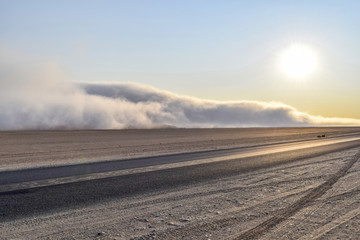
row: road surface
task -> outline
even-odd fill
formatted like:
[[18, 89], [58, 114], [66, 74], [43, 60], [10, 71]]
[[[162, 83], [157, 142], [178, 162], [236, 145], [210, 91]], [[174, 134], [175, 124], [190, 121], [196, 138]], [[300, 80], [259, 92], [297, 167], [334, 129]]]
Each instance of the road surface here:
[[[233, 176], [275, 167], [281, 164], [288, 164], [328, 154], [344, 151], [348, 149], [356, 149], [360, 147], [360, 136], [354, 135], [352, 136], [313, 140], [249, 147], [181, 154], [177, 154], [164, 156], [82, 164], [13, 170], [7, 170], [0, 172], [0, 222], [7, 223], [49, 214], [54, 214], [75, 209], [83, 208], [116, 200], [158, 191], [167, 191], [174, 188], [181, 187]], [[357, 157], [353, 157], [347, 164], [340, 166], [334, 174], [316, 187], [308, 188], [314, 192], [308, 192], [301, 198], [296, 200], [283, 211], [245, 231], [239, 231], [230, 235], [233, 239], [252, 239], [264, 234], [271, 228], [278, 225], [305, 206], [307, 201], [312, 201], [320, 197], [348, 171], [357, 162]], [[184, 232], [158, 233], [158, 238], [169, 238], [183, 236]]]

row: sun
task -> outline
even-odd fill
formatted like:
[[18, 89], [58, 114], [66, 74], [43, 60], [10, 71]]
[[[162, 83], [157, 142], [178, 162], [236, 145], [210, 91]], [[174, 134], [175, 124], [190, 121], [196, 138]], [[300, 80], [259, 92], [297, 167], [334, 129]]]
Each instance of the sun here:
[[281, 71], [289, 77], [299, 79], [305, 78], [315, 71], [317, 67], [318, 63], [318, 58], [313, 49], [308, 46], [301, 44], [293, 44], [288, 47], [281, 52], [279, 60], [279, 67]]

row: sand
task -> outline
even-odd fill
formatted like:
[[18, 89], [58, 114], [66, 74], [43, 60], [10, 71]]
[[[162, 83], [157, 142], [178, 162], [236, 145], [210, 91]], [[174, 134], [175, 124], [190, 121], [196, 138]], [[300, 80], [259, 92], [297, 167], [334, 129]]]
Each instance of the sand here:
[[71, 131], [0, 131], [0, 171], [5, 169], [67, 164], [119, 159], [125, 159], [134, 157], [159, 155], [173, 153], [179, 153], [218, 149], [224, 149], [296, 140], [309, 139], [316, 139], [319, 134], [325, 134], [329, 137], [356, 133], [360, 133], [360, 128], [344, 127], [346, 128], [255, 128], [233, 129], [159, 129], [137, 130], [113, 130]]
[[[176, 185], [162, 189], [156, 189], [106, 200], [85, 206], [79, 206], [6, 221], [0, 223], [1, 234], [0, 239], [238, 239], [245, 233], [253, 229], [259, 232], [258, 239], [357, 239], [360, 234], [360, 147], [321, 155], [262, 169]], [[324, 133], [329, 137], [359, 132], [360, 128], [312, 128], [294, 129], [185, 129], [105, 131], [33, 132], [1, 132], [0, 143], [7, 143], [6, 147], [1, 149], [1, 163], [4, 167], [24, 165], [29, 166], [67, 162], [86, 161], [98, 158], [106, 159], [189, 151], [195, 151], [218, 148], [227, 148], [293, 140], [316, 138], [317, 134]], [[274, 222], [273, 218], [292, 211], [295, 205], [295, 210], [279, 222]], [[267, 222], [274, 224], [261, 230], [258, 226]], [[80, 161], [75, 152], [85, 157]], [[93, 147], [108, 146], [108, 150]], [[348, 165], [349, 169], [338, 175]], [[327, 188], [321, 188], [328, 183]]]
[[[336, 172], [354, 158], [359, 152], [360, 148], [310, 158], [300, 162], [294, 162], [275, 167], [187, 185], [115, 199], [85, 207], [69, 209], [69, 210], [1, 223], [2, 235], [1, 239], [133, 239], [236, 239], [239, 235], [269, 219], [298, 201], [332, 177]], [[267, 231], [259, 239], [328, 239], [357, 239], [360, 233], [360, 174], [360, 164], [358, 160], [347, 174], [338, 180], [325, 194], [305, 205], [300, 206], [299, 211]]]

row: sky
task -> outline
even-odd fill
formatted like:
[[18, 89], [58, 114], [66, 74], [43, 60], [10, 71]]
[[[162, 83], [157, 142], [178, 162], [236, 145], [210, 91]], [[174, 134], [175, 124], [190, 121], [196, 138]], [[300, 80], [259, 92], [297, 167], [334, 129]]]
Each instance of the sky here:
[[[10, 83], [22, 78], [21, 86], [37, 77], [36, 71], [53, 72], [42, 83], [56, 79], [61, 86], [62, 81], [76, 83], [139, 84], [180, 96], [219, 102], [254, 101], [266, 103], [277, 102], [288, 106], [301, 113], [328, 118], [343, 118], [360, 119], [359, 103], [360, 75], [360, 26], [360, 1], [287, 1], [283, 0], [225, 1], [165, 1], [160, 0], [146, 1], [129, 0], [109, 1], [78, 0], [74, 1], [0, 0], [0, 64], [2, 89], [8, 89]], [[310, 48], [316, 57], [317, 66], [311, 74], [300, 79], [284, 74], [279, 67], [279, 56], [293, 44], [301, 44]], [[14, 89], [7, 91], [8, 97], [2, 99], [3, 103], [20, 92]], [[14, 76], [20, 72], [22, 76]], [[45, 65], [44, 70], [38, 69]]]

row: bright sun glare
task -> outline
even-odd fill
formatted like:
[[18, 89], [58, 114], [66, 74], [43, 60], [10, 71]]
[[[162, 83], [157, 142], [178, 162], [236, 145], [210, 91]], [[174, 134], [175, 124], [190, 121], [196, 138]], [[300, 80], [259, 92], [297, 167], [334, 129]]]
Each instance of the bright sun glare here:
[[299, 44], [293, 44], [287, 48], [281, 53], [279, 63], [280, 70], [288, 76], [292, 78], [304, 78], [308, 76], [316, 69], [318, 62], [317, 56], [313, 50], [309, 47], [305, 45]]

